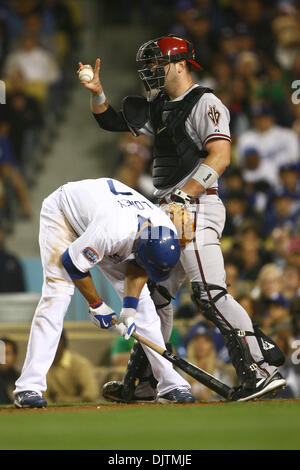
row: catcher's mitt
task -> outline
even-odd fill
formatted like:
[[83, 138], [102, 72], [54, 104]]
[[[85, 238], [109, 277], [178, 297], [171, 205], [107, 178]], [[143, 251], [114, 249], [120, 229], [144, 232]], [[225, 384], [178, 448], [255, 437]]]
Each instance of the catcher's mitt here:
[[175, 226], [176, 227], [179, 241], [181, 247], [183, 247], [189, 242], [193, 241], [195, 234], [195, 229], [191, 214], [189, 211], [184, 208], [184, 206], [179, 204], [175, 202], [170, 202], [164, 210], [170, 217]]

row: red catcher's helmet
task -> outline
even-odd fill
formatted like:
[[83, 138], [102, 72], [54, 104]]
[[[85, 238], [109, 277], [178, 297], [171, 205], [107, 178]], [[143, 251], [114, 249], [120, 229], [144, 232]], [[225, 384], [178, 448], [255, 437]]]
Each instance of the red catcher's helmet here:
[[192, 43], [182, 38], [170, 35], [170, 36], [163, 37], [156, 40], [159, 47], [162, 53], [163, 57], [168, 58], [172, 62], [180, 61], [181, 60], [186, 59], [191, 65], [192, 70], [198, 71], [203, 69], [200, 65], [195, 59], [195, 52]]
[[191, 64], [191, 69], [197, 71], [202, 70], [202, 68], [195, 58], [195, 52], [192, 43], [180, 37], [170, 35], [151, 40], [145, 43], [140, 47], [137, 53], [136, 59], [138, 66], [138, 72], [140, 77], [144, 84], [147, 91], [155, 89], [162, 89], [165, 82], [165, 76], [164, 65], [165, 65], [171, 62], [177, 62], [181, 60], [185, 60]]

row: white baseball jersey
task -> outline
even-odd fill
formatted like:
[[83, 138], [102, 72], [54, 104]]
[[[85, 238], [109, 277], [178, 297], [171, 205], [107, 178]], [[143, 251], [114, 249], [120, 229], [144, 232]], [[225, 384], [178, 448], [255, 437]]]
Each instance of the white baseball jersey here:
[[176, 233], [176, 228], [166, 214], [140, 194], [119, 181], [106, 178], [99, 178], [67, 183], [61, 187], [61, 208], [68, 221], [78, 235], [77, 239], [69, 245], [69, 254], [75, 266], [82, 272], [87, 272], [105, 257], [115, 263], [119, 263], [130, 257], [138, 229], [139, 217], [150, 220], [153, 226], [161, 225], [170, 228]]
[[[225, 105], [212, 93], [205, 93], [194, 106], [186, 121], [186, 130], [189, 135], [196, 144], [199, 150], [205, 150], [206, 143], [213, 139], [225, 139], [231, 141], [229, 128], [230, 114]], [[177, 185], [170, 189], [156, 190], [154, 195], [158, 198], [161, 198], [171, 193], [176, 189], [182, 187], [193, 175], [197, 170], [203, 161], [202, 158], [196, 168], [186, 177], [180, 181]], [[147, 122], [144, 127], [137, 131], [141, 134], [153, 135], [153, 130], [150, 122]], [[186, 95], [199, 85], [195, 84], [183, 94], [170, 102], [181, 101]], [[163, 122], [165, 119], [170, 111], [163, 112]], [[211, 187], [217, 188], [218, 184], [216, 181]]]
[[278, 175], [278, 171], [281, 166], [289, 162], [293, 163], [298, 161], [299, 157], [299, 142], [297, 134], [293, 131], [289, 129], [275, 125], [265, 132], [260, 132], [255, 129], [251, 129], [240, 136], [237, 143], [237, 149], [238, 163], [242, 166], [245, 153], [248, 148], [252, 148], [256, 149], [261, 158], [258, 168], [254, 170], [244, 170], [243, 175], [246, 181], [251, 182], [255, 182], [263, 179], [267, 181], [272, 185], [279, 185]]

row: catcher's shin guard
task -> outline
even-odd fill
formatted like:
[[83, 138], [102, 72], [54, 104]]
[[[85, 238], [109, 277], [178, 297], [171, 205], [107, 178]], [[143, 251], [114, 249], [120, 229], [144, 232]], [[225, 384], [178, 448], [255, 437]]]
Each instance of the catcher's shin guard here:
[[[231, 328], [221, 321], [214, 306], [215, 302], [228, 293], [226, 289], [216, 285], [196, 282], [192, 282], [192, 299], [200, 309], [202, 314], [209, 320], [213, 322], [219, 329], [223, 336], [231, 360], [243, 388], [255, 388], [256, 380], [256, 370], [258, 366], [253, 360], [246, 338], [246, 332], [237, 329]], [[220, 290], [219, 294], [212, 298], [209, 292], [215, 290]], [[210, 300], [202, 298], [207, 295]]]
[[155, 389], [157, 382], [151, 372], [148, 378], [144, 376], [148, 368], [151, 371], [150, 364], [145, 353], [144, 352], [142, 346], [136, 341], [135, 341], [130, 357], [124, 377], [122, 382], [118, 381], [112, 381], [104, 384], [102, 393], [104, 398], [115, 401], [126, 403], [133, 401], [136, 401], [135, 392], [137, 385], [142, 382], [149, 381], [151, 386]]

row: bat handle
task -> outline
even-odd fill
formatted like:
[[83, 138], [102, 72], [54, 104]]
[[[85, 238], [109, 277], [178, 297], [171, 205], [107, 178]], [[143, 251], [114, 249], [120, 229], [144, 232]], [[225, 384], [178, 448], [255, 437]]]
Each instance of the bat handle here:
[[[158, 354], [163, 355], [165, 351], [165, 349], [159, 346], [135, 332], [133, 332], [131, 336], [137, 340], [141, 343], [147, 346], [157, 352]], [[113, 318], [111, 324], [113, 325], [117, 325], [121, 323], [116, 319]]]

